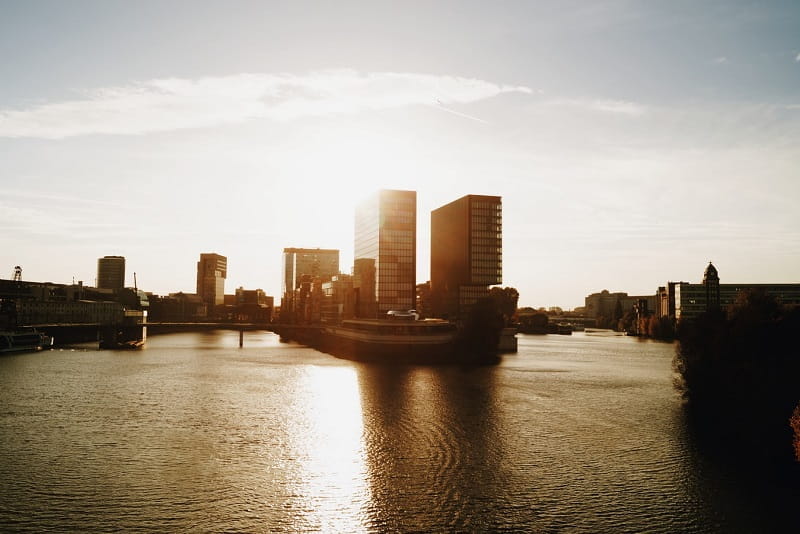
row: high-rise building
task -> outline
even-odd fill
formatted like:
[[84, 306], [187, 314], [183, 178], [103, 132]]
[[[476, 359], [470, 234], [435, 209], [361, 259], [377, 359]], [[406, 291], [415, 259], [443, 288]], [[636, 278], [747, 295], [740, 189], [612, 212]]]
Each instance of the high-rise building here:
[[283, 255], [283, 262], [282, 295], [281, 310], [282, 314], [289, 314], [294, 311], [297, 303], [296, 290], [300, 288], [305, 276], [311, 279], [319, 279], [324, 282], [329, 280], [340, 272], [339, 267], [339, 249], [303, 248], [284, 248]]
[[435, 315], [456, 318], [464, 315], [477, 300], [487, 295], [489, 286], [502, 283], [502, 204], [500, 196], [466, 195], [431, 212], [431, 292], [432, 308]]
[[125, 258], [121, 256], [105, 256], [97, 260], [97, 287], [100, 289], [121, 289], [124, 287], [125, 275]]
[[353, 273], [357, 315], [361, 317], [374, 317], [382, 315], [391, 310], [406, 310], [414, 308], [416, 287], [416, 191], [380, 190], [369, 197], [357, 207], [355, 217], [354, 266]]
[[224, 284], [227, 274], [227, 257], [214, 253], [200, 253], [200, 259], [197, 264], [197, 293], [207, 305], [209, 312], [216, 306], [224, 304]]

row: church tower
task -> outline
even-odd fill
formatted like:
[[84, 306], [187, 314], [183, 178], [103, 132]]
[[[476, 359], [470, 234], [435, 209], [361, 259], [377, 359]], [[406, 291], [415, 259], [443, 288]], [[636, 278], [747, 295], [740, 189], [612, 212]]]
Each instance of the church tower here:
[[718, 271], [710, 261], [704, 273], [703, 284], [705, 286], [706, 304], [706, 310], [719, 309], [720, 305], [720, 291]]

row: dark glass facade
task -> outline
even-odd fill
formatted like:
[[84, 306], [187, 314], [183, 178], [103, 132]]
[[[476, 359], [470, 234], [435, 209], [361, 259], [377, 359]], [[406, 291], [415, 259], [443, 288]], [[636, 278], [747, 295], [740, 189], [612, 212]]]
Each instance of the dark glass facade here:
[[431, 291], [435, 315], [453, 318], [461, 316], [479, 299], [487, 295], [489, 286], [502, 283], [502, 204], [500, 196], [467, 195], [431, 212]]
[[340, 254], [338, 249], [302, 248], [283, 248], [283, 276], [282, 291], [284, 295], [298, 288], [302, 275], [309, 275], [313, 278], [320, 278], [324, 280], [329, 280], [339, 273], [339, 258]]
[[356, 291], [358, 315], [362, 317], [380, 316], [391, 310], [406, 310], [414, 308], [416, 287], [416, 191], [381, 190], [366, 200], [357, 208], [355, 219], [354, 268], [354, 287]]

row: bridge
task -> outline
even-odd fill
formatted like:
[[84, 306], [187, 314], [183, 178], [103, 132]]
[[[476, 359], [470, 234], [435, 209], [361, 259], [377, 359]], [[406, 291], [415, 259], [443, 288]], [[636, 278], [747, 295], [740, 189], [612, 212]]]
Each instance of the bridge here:
[[[224, 321], [218, 322], [153, 322], [135, 326], [147, 327], [147, 334], [154, 335], [182, 332], [206, 331], [215, 330], [232, 330], [240, 332], [240, 347], [243, 342], [243, 332], [248, 331], [274, 331], [274, 326], [268, 323], [252, 323]], [[93, 342], [99, 340], [101, 329], [110, 326], [104, 323], [41, 323], [39, 324], [27, 324], [22, 326], [35, 328], [53, 337], [56, 345], [61, 345], [75, 343]]]

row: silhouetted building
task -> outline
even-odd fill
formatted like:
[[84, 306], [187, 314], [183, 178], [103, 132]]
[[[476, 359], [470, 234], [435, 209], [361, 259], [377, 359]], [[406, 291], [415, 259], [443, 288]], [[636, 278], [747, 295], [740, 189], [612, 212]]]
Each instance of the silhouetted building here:
[[433, 312], [436, 316], [453, 318], [462, 317], [477, 300], [488, 295], [489, 285], [502, 284], [502, 205], [500, 196], [468, 195], [431, 211], [431, 296]]
[[205, 302], [196, 294], [188, 294], [181, 292], [171, 293], [167, 296], [149, 295], [150, 309], [148, 319], [153, 322], [191, 322], [205, 319], [207, 315], [207, 307]]
[[431, 282], [428, 281], [417, 285], [416, 290], [416, 301], [415, 308], [421, 318], [425, 318], [434, 317], [434, 310], [432, 309], [431, 290]]
[[271, 322], [272, 318], [274, 303], [274, 298], [268, 295], [261, 289], [248, 290], [240, 287], [236, 289], [234, 297], [235, 302], [230, 308], [232, 314], [232, 318], [237, 321], [266, 323]]
[[[612, 293], [605, 289], [600, 292], [591, 294], [585, 297], [585, 304], [586, 316], [595, 319], [599, 317], [611, 317], [617, 307], [618, 303], [629, 300], [627, 292], [616, 292]], [[632, 307], [633, 303], [631, 298], [631, 305]], [[623, 308], [625, 306], [620, 304]]]
[[[674, 285], [674, 295], [665, 295], [668, 300], [666, 308], [673, 308], [675, 319], [680, 320], [691, 319], [709, 310], [717, 308], [725, 310], [729, 306], [735, 302], [739, 293], [748, 290], [759, 290], [775, 298], [783, 305], [800, 306], [800, 284], [721, 284], [716, 267], [709, 263], [704, 273], [703, 281], [700, 285], [683, 282], [669, 283]], [[671, 296], [673, 302], [668, 302]]]
[[675, 317], [675, 287], [683, 282], [675, 282], [669, 281], [666, 286], [660, 286], [657, 291], [657, 300], [656, 315], [660, 317]]
[[214, 253], [202, 253], [197, 264], [197, 295], [206, 303], [209, 313], [216, 306], [224, 305], [224, 284], [227, 274], [227, 257]]
[[125, 258], [121, 256], [105, 256], [97, 260], [97, 288], [102, 289], [123, 289], [125, 280]]
[[416, 191], [380, 190], [365, 200], [357, 207], [355, 217], [354, 270], [354, 288], [358, 317], [373, 317], [382, 315], [391, 310], [406, 310], [414, 308], [416, 288]]
[[595, 319], [601, 318], [610, 319], [618, 319], [626, 312], [634, 312], [638, 310], [648, 310], [648, 313], [659, 308], [659, 295], [629, 295], [625, 292], [616, 292], [612, 293], [604, 289], [602, 292], [590, 294], [585, 299], [585, 315], [590, 318]]
[[720, 305], [720, 283], [718, 273], [716, 269], [710, 261], [704, 273], [703, 284], [705, 288], [706, 305], [707, 309], [719, 309]]
[[235, 298], [235, 304], [239, 305], [246, 304], [250, 304], [263, 305], [272, 307], [275, 299], [271, 296], [267, 296], [263, 289], [258, 289], [250, 290], [240, 287], [236, 289]]
[[668, 282], [666, 286], [659, 288], [660, 306], [658, 311], [660, 317], [672, 317], [679, 320], [691, 319], [709, 310], [716, 308], [725, 310], [736, 301], [737, 296], [743, 291], [755, 289], [761, 291], [774, 298], [783, 305], [792, 306], [800, 306], [800, 284], [721, 284], [719, 280], [719, 274], [716, 267], [709, 262], [703, 275], [703, 282], [699, 284], [692, 284], [688, 282]]
[[0, 323], [10, 327], [60, 323], [83, 324], [113, 323], [121, 321], [127, 311], [134, 310], [146, 310], [148, 306], [148, 298], [144, 292], [129, 288], [115, 289], [101, 289], [85, 286], [80, 282], [68, 285], [43, 282], [0, 280]]

